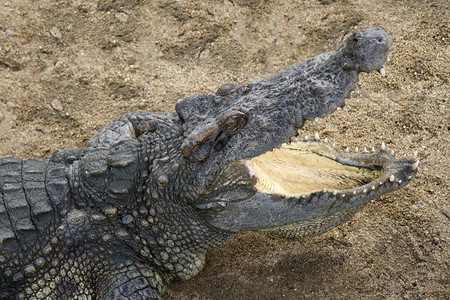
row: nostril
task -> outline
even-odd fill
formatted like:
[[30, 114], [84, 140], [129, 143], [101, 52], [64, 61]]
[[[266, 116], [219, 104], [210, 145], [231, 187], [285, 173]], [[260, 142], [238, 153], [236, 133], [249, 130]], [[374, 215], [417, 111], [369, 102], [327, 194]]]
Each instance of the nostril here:
[[378, 42], [381, 43], [385, 41], [385, 39], [383, 38], [378, 38]]

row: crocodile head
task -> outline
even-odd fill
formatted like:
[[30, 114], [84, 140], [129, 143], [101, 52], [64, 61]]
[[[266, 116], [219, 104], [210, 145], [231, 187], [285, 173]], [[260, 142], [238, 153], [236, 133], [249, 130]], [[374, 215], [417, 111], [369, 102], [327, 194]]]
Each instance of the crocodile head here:
[[181, 146], [182, 155], [190, 174], [192, 190], [183, 190], [183, 195], [208, 223], [221, 229], [236, 232], [248, 230], [263, 230], [298, 236], [320, 233], [344, 221], [360, 206], [370, 200], [404, 186], [411, 180], [417, 169], [417, 162], [407, 159], [396, 159], [383, 148], [375, 153], [339, 153], [325, 141], [320, 141], [318, 135], [313, 141], [307, 140], [300, 141], [296, 136], [305, 121], [331, 113], [339, 106], [343, 105], [358, 78], [358, 73], [382, 69], [392, 40], [381, 28], [370, 28], [353, 34], [336, 51], [319, 55], [300, 63], [286, 68], [271, 76], [239, 85], [227, 84], [214, 93], [188, 97], [177, 102], [176, 111], [183, 125], [184, 140]]

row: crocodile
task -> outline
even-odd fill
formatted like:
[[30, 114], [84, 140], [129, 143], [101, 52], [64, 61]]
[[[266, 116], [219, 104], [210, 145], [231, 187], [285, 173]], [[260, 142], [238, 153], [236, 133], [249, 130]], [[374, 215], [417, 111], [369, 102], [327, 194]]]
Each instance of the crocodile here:
[[339, 152], [317, 134], [311, 138], [300, 138], [298, 132], [305, 122], [330, 113], [343, 106], [361, 72], [384, 71], [383, 65], [388, 55], [391, 39], [381, 28], [373, 27], [354, 33], [335, 51], [324, 53], [283, 69], [271, 76], [240, 84], [225, 84], [215, 92], [185, 97], [177, 101], [174, 112], [136, 112], [124, 114], [92, 136], [82, 148], [72, 147], [54, 152], [52, 156], [39, 160], [7, 156], [0, 159], [0, 299], [160, 299], [171, 279], [190, 279], [202, 269], [206, 250], [220, 245], [238, 233], [253, 230], [295, 238], [321, 233], [348, 220], [356, 210], [369, 201], [406, 186], [416, 174], [419, 162], [416, 158], [395, 158], [384, 146], [374, 151]]

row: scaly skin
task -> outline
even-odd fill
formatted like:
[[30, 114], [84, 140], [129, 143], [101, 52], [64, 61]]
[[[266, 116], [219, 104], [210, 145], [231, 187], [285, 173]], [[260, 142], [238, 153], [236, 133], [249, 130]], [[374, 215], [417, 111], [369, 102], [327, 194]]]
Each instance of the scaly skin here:
[[[339, 153], [318, 138], [314, 141], [296, 141], [295, 134], [305, 121], [330, 113], [343, 104], [353, 87], [359, 73], [380, 69], [388, 54], [390, 39], [380, 28], [370, 28], [350, 36], [337, 51], [319, 55], [265, 78], [240, 85], [226, 84], [216, 92], [188, 97], [178, 102], [175, 111], [167, 113], [138, 112], [125, 114], [105, 127], [90, 139], [83, 149], [72, 148], [58, 151], [43, 161], [10, 157], [0, 158], [0, 299], [159, 299], [172, 278], [189, 279], [202, 268], [206, 251], [221, 244], [238, 232], [249, 230], [269, 231], [288, 236], [301, 236], [320, 233], [346, 220], [359, 207], [370, 200], [406, 185], [416, 173], [418, 162], [406, 159], [396, 159], [383, 150], [372, 154]], [[308, 183], [297, 179], [312, 177]], [[290, 176], [273, 175], [287, 172]]]

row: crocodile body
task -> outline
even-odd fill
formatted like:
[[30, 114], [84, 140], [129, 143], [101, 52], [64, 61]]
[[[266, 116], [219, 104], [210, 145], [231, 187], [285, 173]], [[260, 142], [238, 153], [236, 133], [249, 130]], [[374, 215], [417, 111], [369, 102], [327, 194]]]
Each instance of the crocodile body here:
[[239, 85], [226, 84], [216, 92], [187, 97], [177, 102], [175, 111], [166, 113], [140, 112], [125, 114], [102, 129], [89, 140], [83, 149], [71, 148], [57, 151], [50, 157], [43, 160], [30, 159], [24, 160], [9, 156], [0, 159], [0, 299], [160, 299], [170, 279], [189, 279], [201, 270], [206, 251], [223, 243], [236, 233], [251, 230], [267, 231], [289, 236], [301, 236], [320, 233], [345, 221], [362, 205], [374, 198], [405, 186], [416, 173], [418, 162], [408, 159], [396, 159], [384, 149], [373, 153], [339, 153], [317, 136], [314, 140], [299, 141], [295, 134], [305, 121], [330, 113], [343, 104], [353, 87], [359, 73], [381, 69], [389, 51], [390, 39], [380, 28], [370, 28], [352, 35], [336, 51], [319, 55], [284, 69], [271, 76]]

